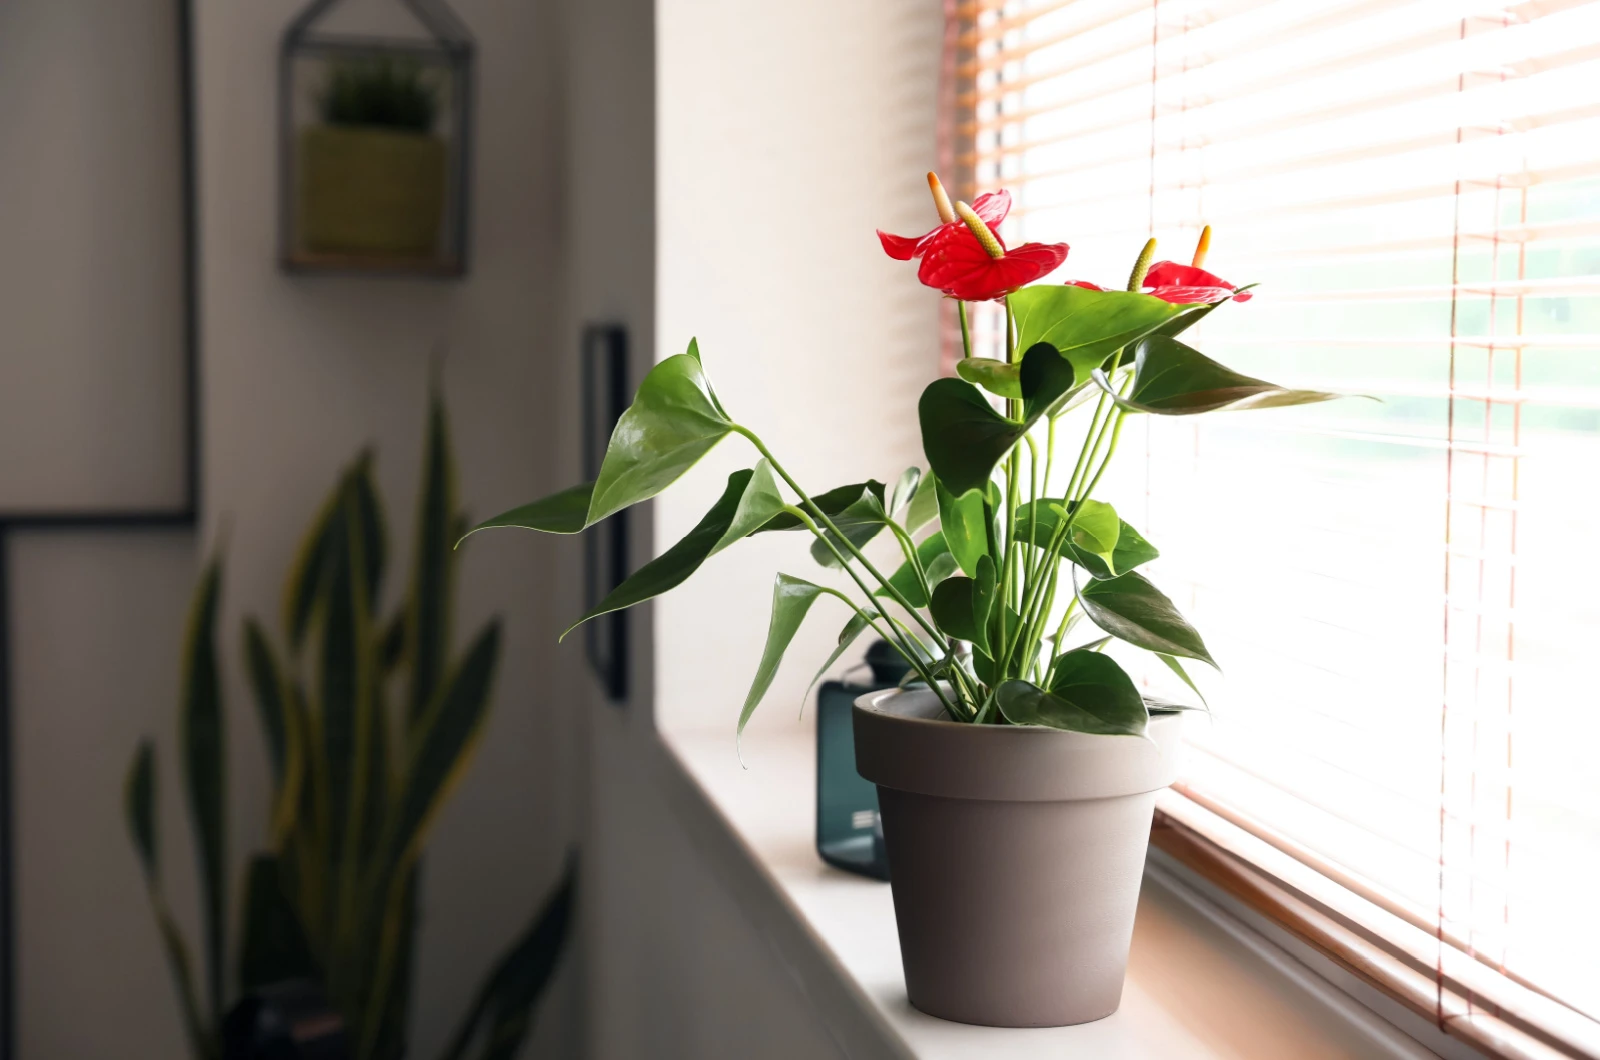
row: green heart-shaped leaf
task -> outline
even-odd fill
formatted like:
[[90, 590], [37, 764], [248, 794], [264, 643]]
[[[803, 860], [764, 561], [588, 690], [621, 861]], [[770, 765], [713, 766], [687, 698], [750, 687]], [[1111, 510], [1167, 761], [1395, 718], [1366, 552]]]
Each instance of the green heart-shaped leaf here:
[[956, 497], [985, 487], [998, 463], [1041, 417], [1058, 408], [1089, 381], [1085, 372], [1084, 383], [1076, 385], [1073, 368], [1047, 343], [1028, 348], [1021, 361], [1019, 374], [1024, 411], [1023, 421], [1012, 420], [995, 411], [979, 389], [962, 380], [946, 378], [934, 381], [923, 391], [918, 408], [924, 451], [935, 476]]
[[992, 657], [988, 630], [990, 614], [996, 599], [996, 573], [992, 560], [986, 554], [978, 561], [977, 578], [950, 577], [934, 589], [929, 607], [930, 612], [941, 630], [955, 638], [970, 642], [979, 650]]
[[736, 735], [742, 734], [743, 729], [770, 687], [785, 653], [809, 609], [824, 589], [810, 582], [781, 573], [776, 576], [768, 635], [756, 673], [738, 719]]
[[957, 362], [956, 370], [959, 377], [1000, 397], [1015, 399], [1022, 399], [1022, 393], [1019, 364], [985, 358], [966, 358]]
[[721, 408], [702, 369], [695, 342], [687, 353], [668, 357], [649, 372], [614, 429], [596, 482], [570, 488], [503, 513], [475, 526], [469, 533], [486, 528], [512, 526], [573, 535], [618, 511], [656, 495], [680, 477], [735, 427]]
[[[1097, 580], [1111, 578], [1158, 558], [1159, 551], [1129, 523], [1120, 519], [1110, 563], [1101, 556], [1091, 553], [1080, 547], [1075, 540], [1068, 539], [1065, 554]], [[1055, 533], [1066, 501], [1058, 499], [1042, 499], [1036, 503], [1030, 502], [1019, 506], [1016, 522], [1018, 539], [1041, 548], [1047, 548]]]
[[615, 426], [595, 484], [587, 519], [588, 526], [617, 511], [654, 496], [675, 481], [731, 431], [734, 425], [722, 412], [702, 369], [696, 352], [670, 356], [647, 373], [633, 401]]
[[483, 529], [499, 527], [518, 527], [559, 534], [576, 534], [586, 528], [594, 483], [584, 483], [507, 511], [472, 528], [464, 537]]
[[[885, 495], [885, 485], [875, 480], [842, 486], [811, 497], [812, 503], [832, 519], [870, 496], [875, 499], [879, 508], [883, 506]], [[781, 512], [768, 520], [756, 533], [802, 530], [807, 527], [800, 517], [790, 512]]]
[[1235, 372], [1171, 337], [1152, 336], [1137, 345], [1133, 387], [1126, 396], [1117, 396], [1109, 380], [1099, 373], [1095, 381], [1115, 398], [1119, 405], [1131, 411], [1163, 415], [1192, 415], [1225, 409], [1238, 410], [1290, 406], [1332, 400], [1342, 396], [1336, 393], [1289, 389]]
[[921, 475], [915, 492], [906, 511], [904, 522], [904, 526], [908, 533], [913, 533], [939, 516], [936, 478], [931, 472]]
[[976, 576], [979, 559], [989, 553], [990, 539], [984, 493], [975, 492], [956, 497], [939, 483], [937, 487], [937, 499], [942, 533], [948, 548], [962, 570], [969, 576]]
[[1036, 285], [1014, 292], [1007, 300], [1016, 321], [1018, 348], [1026, 350], [1038, 343], [1050, 343], [1075, 370], [1077, 379], [1087, 382], [1092, 371], [1101, 367], [1108, 357], [1118, 349], [1135, 342], [1189, 310], [1191, 306], [1175, 305], [1149, 295], [1115, 291], [1095, 291], [1068, 285]]
[[768, 463], [764, 458], [755, 468], [731, 473], [722, 496], [693, 529], [664, 553], [648, 562], [621, 583], [563, 633], [562, 638], [590, 619], [637, 604], [666, 592], [688, 579], [709, 557], [750, 534], [770, 520], [785, 506]]
[[1102, 630], [1127, 642], [1157, 653], [1194, 658], [1216, 667], [1198, 632], [1182, 617], [1170, 600], [1138, 572], [1130, 572], [1111, 579], [1090, 581], [1088, 585], [1077, 588], [1077, 596], [1091, 620]]
[[910, 467], [903, 472], [889, 493], [885, 508], [891, 516], [897, 514], [916, 494], [920, 487], [922, 476], [921, 470], [916, 467]]
[[[1121, 521], [1113, 507], [1109, 504], [1091, 499], [1082, 501], [1069, 531], [1072, 546], [1078, 551], [1100, 559], [1112, 572], [1116, 570], [1114, 552], [1120, 533]], [[1063, 509], [1058, 511], [1058, 518], [1066, 513]]]
[[874, 483], [876, 491], [868, 489], [838, 514], [830, 514], [830, 519], [839, 532], [836, 536], [832, 529], [822, 529], [827, 541], [813, 540], [810, 550], [813, 559], [824, 567], [836, 567], [840, 565], [834, 550], [848, 557], [850, 551], [838, 540], [841, 535], [859, 550], [887, 526], [889, 518], [882, 501], [882, 484]]
[[1142, 736], [1149, 716], [1136, 686], [1118, 664], [1108, 656], [1096, 652], [1078, 650], [1059, 657], [1051, 670], [1051, 687], [1047, 690], [1030, 682], [1017, 680], [1003, 682], [996, 690], [996, 702], [1007, 721], [1019, 725], [1037, 725], [1090, 734]]

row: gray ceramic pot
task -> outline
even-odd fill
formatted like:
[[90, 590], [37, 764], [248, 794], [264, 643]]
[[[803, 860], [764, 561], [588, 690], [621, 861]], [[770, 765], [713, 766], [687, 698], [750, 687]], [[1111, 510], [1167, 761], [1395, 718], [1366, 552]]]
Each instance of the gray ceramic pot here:
[[1073, 733], [1033, 726], [976, 726], [949, 721], [931, 691], [870, 693], [855, 701], [853, 724], [858, 772], [878, 787], [904, 969], [911, 1003], [924, 1013], [964, 1023], [1014, 1027], [1062, 1026], [1104, 1018], [1118, 1008], [1157, 790], [1176, 780], [1182, 721], [1176, 714], [1152, 717], [1148, 739]]

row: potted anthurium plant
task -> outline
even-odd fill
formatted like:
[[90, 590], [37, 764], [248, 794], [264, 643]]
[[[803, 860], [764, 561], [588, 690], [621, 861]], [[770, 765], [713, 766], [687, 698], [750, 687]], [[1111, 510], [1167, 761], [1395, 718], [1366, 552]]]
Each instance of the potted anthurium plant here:
[[[1191, 414], [1322, 401], [1335, 395], [1288, 389], [1234, 372], [1180, 341], [1178, 336], [1226, 301], [1247, 301], [1249, 293], [1202, 269], [1209, 229], [1189, 265], [1153, 261], [1153, 239], [1141, 251], [1123, 291], [1084, 282], [1038, 283], [1067, 258], [1067, 244], [1006, 246], [997, 231], [1011, 204], [1004, 190], [952, 205], [933, 174], [928, 175], [941, 223], [918, 239], [878, 234], [891, 257], [919, 261], [918, 279], [958, 302], [967, 348], [956, 378], [934, 379], [919, 400], [926, 469], [907, 469], [891, 487], [874, 480], [817, 492], [802, 487], [755, 431], [732, 416], [711, 387], [695, 343], [652, 369], [614, 431], [597, 479], [505, 513], [479, 527], [516, 526], [569, 535], [663, 491], [722, 439], [736, 435], [754, 448], [754, 466], [731, 474], [721, 498], [692, 530], [578, 621], [640, 603], [681, 584], [711, 555], [754, 533], [805, 532], [817, 563], [843, 571], [860, 595], [778, 573], [767, 642], [737, 722], [740, 731], [764, 696], [799, 625], [818, 598], [840, 599], [851, 612], [824, 670], [869, 627], [911, 665], [906, 688], [863, 696], [853, 712], [858, 768], [879, 790], [909, 1000], [926, 1013], [964, 1022], [1012, 1026], [1064, 1025], [1108, 1016], [1119, 1002], [1156, 791], [1175, 780], [1181, 706], [1148, 698], [1104, 647], [1114, 639], [1152, 653], [1193, 688], [1185, 664], [1215, 664], [1200, 635], [1138, 568], [1157, 557], [1157, 548], [1095, 495], [1128, 416]], [[1008, 325], [1005, 360], [972, 357], [965, 303], [1001, 301]], [[863, 550], [883, 532], [897, 543], [902, 562], [886, 574]], [[1056, 439], [1078, 407], [1082, 441], [1073, 458], [1056, 461]], [[1074, 636], [1084, 619], [1099, 632]]]

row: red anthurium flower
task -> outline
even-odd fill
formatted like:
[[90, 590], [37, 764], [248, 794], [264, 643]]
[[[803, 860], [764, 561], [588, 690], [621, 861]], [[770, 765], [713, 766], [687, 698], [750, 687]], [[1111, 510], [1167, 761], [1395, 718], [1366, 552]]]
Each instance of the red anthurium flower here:
[[[896, 260], [909, 260], [922, 256], [927, 246], [934, 238], [947, 229], [965, 229], [965, 224], [954, 216], [952, 209], [949, 220], [920, 237], [904, 237], [878, 230], [877, 234], [886, 253]], [[998, 227], [1009, 213], [1011, 198], [1007, 190], [978, 195], [972, 206], [973, 211], [991, 227]], [[936, 203], [941, 206], [941, 217], [949, 209], [948, 200], [934, 174], [929, 173], [929, 182], [934, 191]]]
[[961, 301], [999, 300], [1018, 289], [1045, 276], [1060, 266], [1068, 255], [1069, 245], [1030, 243], [1008, 250], [992, 228], [978, 220], [989, 239], [983, 239], [967, 224], [945, 226], [930, 236], [922, 248], [923, 259], [917, 275], [921, 282]]
[[1169, 302], [1181, 304], [1218, 302], [1230, 297], [1239, 302], [1248, 301], [1252, 296], [1250, 292], [1235, 293], [1234, 285], [1199, 267], [1163, 260], [1151, 266], [1146, 275], [1144, 283], [1145, 292]]
[[[1152, 265], [1146, 275], [1142, 292], [1175, 304], [1198, 304], [1218, 302], [1228, 298], [1241, 302], [1247, 301], [1253, 296], [1248, 291], [1235, 294], [1234, 287], [1213, 274], [1197, 267], [1164, 261]], [[1098, 291], [1108, 290], [1089, 281], [1068, 281], [1068, 285]]]

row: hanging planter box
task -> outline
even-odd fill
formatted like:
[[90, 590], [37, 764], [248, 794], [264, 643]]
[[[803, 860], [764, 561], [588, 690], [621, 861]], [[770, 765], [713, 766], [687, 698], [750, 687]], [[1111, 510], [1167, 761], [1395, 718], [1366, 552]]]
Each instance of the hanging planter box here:
[[[465, 272], [472, 44], [464, 27], [443, 4], [426, 0], [401, 0], [392, 12], [398, 18], [368, 34], [322, 32], [316, 25], [336, 6], [336, 0], [316, 0], [287, 28], [280, 53], [280, 262], [287, 271], [370, 272], [456, 276]], [[390, 36], [408, 28], [420, 36]]]
[[300, 133], [299, 229], [302, 245], [314, 254], [372, 255], [431, 258], [437, 251], [445, 204], [447, 159], [445, 143], [435, 136], [370, 127], [313, 126]]

